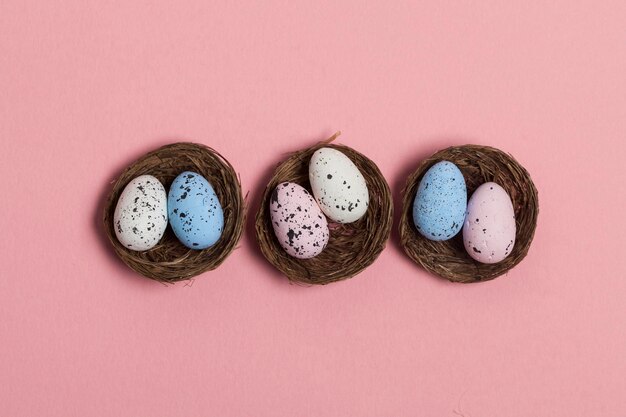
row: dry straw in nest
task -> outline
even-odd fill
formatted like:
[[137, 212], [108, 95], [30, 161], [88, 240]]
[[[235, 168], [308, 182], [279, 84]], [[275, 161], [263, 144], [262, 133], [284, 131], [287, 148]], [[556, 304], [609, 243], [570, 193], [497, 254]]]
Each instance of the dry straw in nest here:
[[[403, 204], [399, 228], [401, 244], [408, 256], [428, 271], [454, 282], [469, 283], [490, 280], [504, 274], [519, 263], [527, 254], [535, 232], [538, 213], [538, 193], [528, 172], [511, 156], [493, 147], [471, 145], [446, 148], [436, 153], [421, 163], [415, 172], [408, 178], [403, 193]], [[417, 189], [423, 175], [433, 164], [443, 160], [453, 162], [463, 172], [469, 196], [479, 186], [486, 182], [495, 182], [500, 185], [508, 192], [513, 204], [517, 226], [515, 246], [511, 254], [501, 262], [494, 264], [483, 264], [473, 260], [466, 252], [463, 242], [462, 233], [447, 241], [440, 242], [428, 240], [417, 231], [413, 223], [412, 210]]]
[[[256, 218], [256, 233], [257, 241], [265, 258], [293, 282], [305, 284], [326, 284], [352, 277], [373, 263], [384, 248], [389, 237], [392, 225], [393, 207], [390, 188], [377, 166], [369, 159], [360, 153], [348, 147], [330, 143], [339, 135], [339, 131], [329, 139], [306, 149], [293, 153], [277, 167], [264, 192]], [[280, 245], [274, 233], [269, 210], [270, 196], [277, 185], [283, 182], [294, 182], [310, 190], [309, 177], [309, 161], [314, 152], [323, 147], [334, 148], [344, 153], [355, 164], [366, 180], [370, 199], [366, 214], [358, 221], [348, 224], [331, 223], [329, 218], [330, 238], [325, 249], [316, 257], [309, 259], [299, 259], [289, 256]]]
[[[145, 155], [126, 168], [115, 182], [105, 205], [103, 218], [105, 231], [117, 255], [132, 269], [149, 278], [166, 283], [171, 283], [191, 278], [206, 271], [216, 269], [235, 248], [241, 236], [245, 222], [245, 205], [238, 176], [229, 162], [214, 150], [204, 145], [191, 143], [174, 143], [160, 148]], [[160, 242], [152, 249], [142, 252], [131, 251], [120, 244], [116, 237], [113, 226], [113, 215], [119, 196], [129, 182], [138, 176], [146, 174], [154, 176], [161, 181], [167, 190], [174, 178], [184, 171], [193, 171], [203, 175], [212, 185], [224, 210], [224, 226], [222, 235], [215, 245], [203, 250], [190, 250], [178, 240], [169, 226]]]

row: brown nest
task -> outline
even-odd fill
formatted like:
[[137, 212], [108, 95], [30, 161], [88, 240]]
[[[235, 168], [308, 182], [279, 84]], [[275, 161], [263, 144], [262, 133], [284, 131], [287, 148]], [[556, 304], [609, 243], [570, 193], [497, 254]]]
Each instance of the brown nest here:
[[[417, 169], [407, 180], [403, 193], [403, 204], [399, 228], [401, 244], [409, 257], [428, 271], [454, 282], [469, 283], [491, 280], [505, 273], [518, 264], [526, 256], [534, 236], [538, 213], [538, 193], [528, 172], [512, 156], [492, 147], [472, 145], [450, 147], [439, 151], [421, 163]], [[414, 225], [412, 215], [412, 208], [417, 189], [423, 175], [434, 164], [443, 160], [453, 162], [463, 172], [469, 196], [479, 186], [486, 182], [496, 182], [508, 192], [513, 204], [516, 221], [516, 239], [514, 249], [508, 257], [496, 264], [485, 264], [475, 261], [467, 254], [463, 243], [462, 232], [447, 241], [432, 241], [419, 234]]]
[[[117, 255], [132, 269], [149, 278], [166, 283], [170, 283], [189, 279], [206, 271], [216, 269], [235, 248], [241, 236], [245, 223], [245, 206], [239, 179], [231, 164], [216, 151], [204, 145], [192, 143], [175, 143], [162, 147], [143, 156], [126, 168], [115, 182], [105, 204], [103, 221], [106, 233]], [[138, 176], [146, 174], [152, 175], [161, 181], [167, 190], [176, 176], [187, 170], [196, 172], [202, 175], [212, 184], [224, 211], [224, 227], [222, 235], [216, 244], [204, 250], [191, 250], [180, 243], [169, 226], [161, 240], [154, 248], [143, 252], [131, 251], [120, 244], [116, 237], [113, 226], [113, 215], [119, 196], [129, 182]]]
[[[349, 147], [330, 143], [339, 135], [339, 131], [329, 139], [306, 149], [293, 153], [277, 167], [272, 178], [265, 189], [256, 218], [256, 237], [261, 250], [266, 259], [293, 282], [305, 284], [326, 284], [355, 276], [375, 261], [385, 246], [391, 232], [393, 213], [393, 204], [389, 186], [375, 163], [360, 153]], [[345, 153], [358, 168], [366, 180], [370, 199], [368, 208], [365, 215], [357, 221], [349, 224], [332, 223], [329, 218], [330, 237], [326, 248], [316, 257], [309, 259], [297, 259], [288, 255], [280, 245], [274, 233], [270, 217], [269, 206], [271, 194], [278, 184], [288, 181], [296, 183], [310, 190], [309, 177], [309, 161], [314, 152], [323, 147], [333, 148]]]

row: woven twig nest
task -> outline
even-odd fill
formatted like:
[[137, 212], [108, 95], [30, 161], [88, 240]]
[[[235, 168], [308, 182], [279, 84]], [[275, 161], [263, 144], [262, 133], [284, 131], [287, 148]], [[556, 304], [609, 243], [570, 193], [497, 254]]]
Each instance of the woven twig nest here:
[[[339, 134], [339, 132], [332, 137], [309, 148], [292, 153], [286, 160], [279, 164], [265, 189], [256, 218], [256, 235], [258, 244], [265, 258], [293, 282], [304, 284], [326, 284], [355, 276], [373, 263], [384, 248], [389, 237], [392, 225], [393, 211], [392, 197], [389, 186], [375, 163], [360, 153], [349, 147], [331, 143]], [[288, 255], [280, 245], [274, 233], [271, 222], [269, 206], [271, 194], [278, 184], [285, 182], [297, 183], [310, 191], [309, 176], [309, 161], [314, 152], [323, 147], [333, 148], [342, 152], [355, 164], [365, 179], [369, 192], [369, 205], [365, 215], [355, 222], [347, 224], [334, 223], [329, 219], [330, 236], [328, 244], [320, 254], [311, 259], [297, 259]]]
[[[399, 228], [401, 244], [408, 256], [428, 271], [454, 282], [469, 283], [491, 280], [507, 272], [519, 263], [526, 256], [534, 236], [539, 208], [537, 191], [529, 174], [512, 156], [492, 147], [472, 145], [452, 147], [439, 151], [421, 163], [415, 172], [408, 178], [403, 193], [403, 204]], [[462, 233], [447, 241], [432, 241], [422, 236], [417, 230], [413, 222], [412, 211], [415, 196], [422, 177], [431, 166], [443, 159], [452, 162], [463, 172], [469, 197], [477, 187], [486, 182], [495, 182], [503, 187], [509, 195], [513, 204], [516, 222], [516, 238], [513, 251], [501, 262], [493, 264], [483, 264], [472, 259], [467, 253], [464, 247]]]
[[[245, 223], [245, 205], [238, 176], [229, 162], [214, 150], [204, 145], [192, 143], [175, 143], [162, 147], [143, 156], [126, 168], [115, 182], [105, 204], [103, 221], [106, 233], [117, 255], [132, 269], [149, 278], [166, 283], [171, 283], [191, 278], [203, 272], [217, 268], [235, 248], [241, 236]], [[113, 215], [119, 196], [130, 181], [140, 175], [149, 174], [160, 180], [167, 190], [175, 177], [185, 171], [193, 171], [203, 175], [212, 185], [224, 210], [224, 226], [222, 234], [217, 243], [211, 247], [203, 250], [190, 250], [178, 240], [169, 225], [159, 243], [152, 249], [142, 252], [131, 251], [120, 244], [116, 237], [113, 225]]]

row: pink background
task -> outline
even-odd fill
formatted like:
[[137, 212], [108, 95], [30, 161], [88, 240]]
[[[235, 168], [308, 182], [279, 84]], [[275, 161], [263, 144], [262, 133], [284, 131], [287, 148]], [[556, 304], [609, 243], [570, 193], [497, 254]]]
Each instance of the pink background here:
[[[299, 2], [274, 0], [239, 6], [233, 2], [187, 1], [41, 1], [3, 0], [0, 4], [0, 188], [2, 199], [0, 254], [0, 414], [4, 416], [456, 416], [626, 416], [626, 260], [624, 244], [626, 105], [626, 4], [622, 1], [435, 1], [429, 2], [359, 1]], [[472, 142], [496, 146], [513, 154], [530, 171], [540, 192], [541, 210], [536, 238], [527, 259], [505, 277], [481, 285], [454, 285], [432, 277], [411, 263], [398, 248], [396, 233], [376, 263], [354, 279], [324, 287], [304, 288], [290, 285], [258, 253], [250, 226], [237, 249], [218, 271], [201, 276], [190, 285], [163, 286], [134, 274], [113, 255], [98, 223], [109, 184], [131, 160], [156, 147], [176, 140], [193, 140], [218, 148], [237, 168], [254, 207], [275, 164], [289, 152], [324, 138], [341, 128], [341, 141], [375, 159], [397, 195], [406, 176], [422, 158], [445, 146]]]

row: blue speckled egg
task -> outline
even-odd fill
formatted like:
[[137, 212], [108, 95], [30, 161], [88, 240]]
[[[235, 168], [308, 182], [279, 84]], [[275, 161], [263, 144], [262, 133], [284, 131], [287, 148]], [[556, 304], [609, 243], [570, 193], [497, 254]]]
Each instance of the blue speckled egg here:
[[219, 239], [222, 233], [224, 224], [224, 216], [222, 207], [212, 186], [203, 176], [194, 172], [186, 171], [177, 176], [170, 188], [168, 195], [168, 211], [170, 224], [177, 238], [187, 247], [191, 249], [203, 249], [213, 246]]
[[416, 194], [413, 206], [413, 220], [418, 231], [425, 237], [431, 240], [438, 241], [448, 240], [457, 234], [463, 226], [467, 204], [467, 190], [463, 175], [456, 165], [448, 161], [441, 161], [429, 168], [422, 178]]

